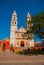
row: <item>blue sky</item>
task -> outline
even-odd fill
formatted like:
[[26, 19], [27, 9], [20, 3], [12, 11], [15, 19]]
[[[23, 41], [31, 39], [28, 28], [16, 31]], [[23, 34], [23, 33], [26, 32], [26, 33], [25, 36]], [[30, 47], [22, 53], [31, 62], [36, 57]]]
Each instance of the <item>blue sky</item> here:
[[[18, 17], [18, 28], [22, 27], [20, 26], [26, 27], [26, 16], [28, 12], [29, 12], [31, 16], [32, 16], [42, 11], [44, 11], [44, 0], [0, 0], [0, 40], [1, 40], [7, 37], [9, 38], [10, 36], [10, 27], [12, 14], [14, 11], [14, 9], [17, 13]], [[35, 41], [39, 41], [39, 40], [35, 35]]]

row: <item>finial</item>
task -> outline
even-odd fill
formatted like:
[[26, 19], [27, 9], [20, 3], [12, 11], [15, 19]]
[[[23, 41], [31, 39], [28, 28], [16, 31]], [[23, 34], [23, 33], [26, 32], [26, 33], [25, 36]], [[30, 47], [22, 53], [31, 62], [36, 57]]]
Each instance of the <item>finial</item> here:
[[28, 11], [27, 17], [31, 17], [31, 16]]
[[17, 15], [15, 10], [12, 15]]

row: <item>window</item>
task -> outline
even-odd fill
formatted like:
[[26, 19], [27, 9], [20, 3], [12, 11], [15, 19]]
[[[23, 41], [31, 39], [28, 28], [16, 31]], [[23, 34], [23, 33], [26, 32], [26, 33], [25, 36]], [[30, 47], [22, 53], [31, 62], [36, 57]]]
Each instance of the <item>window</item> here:
[[14, 24], [14, 21], [11, 23]]
[[23, 38], [23, 33], [22, 36]]
[[1, 43], [0, 41], [0, 45], [1, 47]]
[[24, 34], [22, 34], [22, 38], [24, 39]]
[[17, 41], [17, 45], [19, 45], [19, 41]]
[[16, 25], [16, 22], [15, 23]]
[[26, 46], [28, 44], [26, 41]]
[[15, 21], [15, 16], [14, 19]]
[[19, 37], [19, 34], [17, 34], [17, 37]]
[[3, 43], [2, 48], [3, 51], [7, 50], [6, 49], [6, 45], [7, 44]]

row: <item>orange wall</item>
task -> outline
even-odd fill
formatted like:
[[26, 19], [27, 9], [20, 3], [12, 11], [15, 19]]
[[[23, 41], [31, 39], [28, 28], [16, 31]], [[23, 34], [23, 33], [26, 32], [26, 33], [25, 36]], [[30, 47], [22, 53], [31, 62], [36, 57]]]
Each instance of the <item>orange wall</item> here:
[[10, 47], [10, 41], [9, 41], [4, 40], [0, 42], [0, 47], [2, 47], [4, 43], [6, 46], [5, 48], [8, 50], [10, 49], [9, 45]]

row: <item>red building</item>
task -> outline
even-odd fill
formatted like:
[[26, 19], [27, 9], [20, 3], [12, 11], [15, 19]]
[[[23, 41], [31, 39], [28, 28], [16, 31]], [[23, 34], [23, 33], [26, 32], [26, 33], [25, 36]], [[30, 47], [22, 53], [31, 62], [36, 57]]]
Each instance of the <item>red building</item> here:
[[9, 39], [5, 39], [5, 40], [0, 41], [0, 50], [9, 50], [10, 48], [10, 43]]

